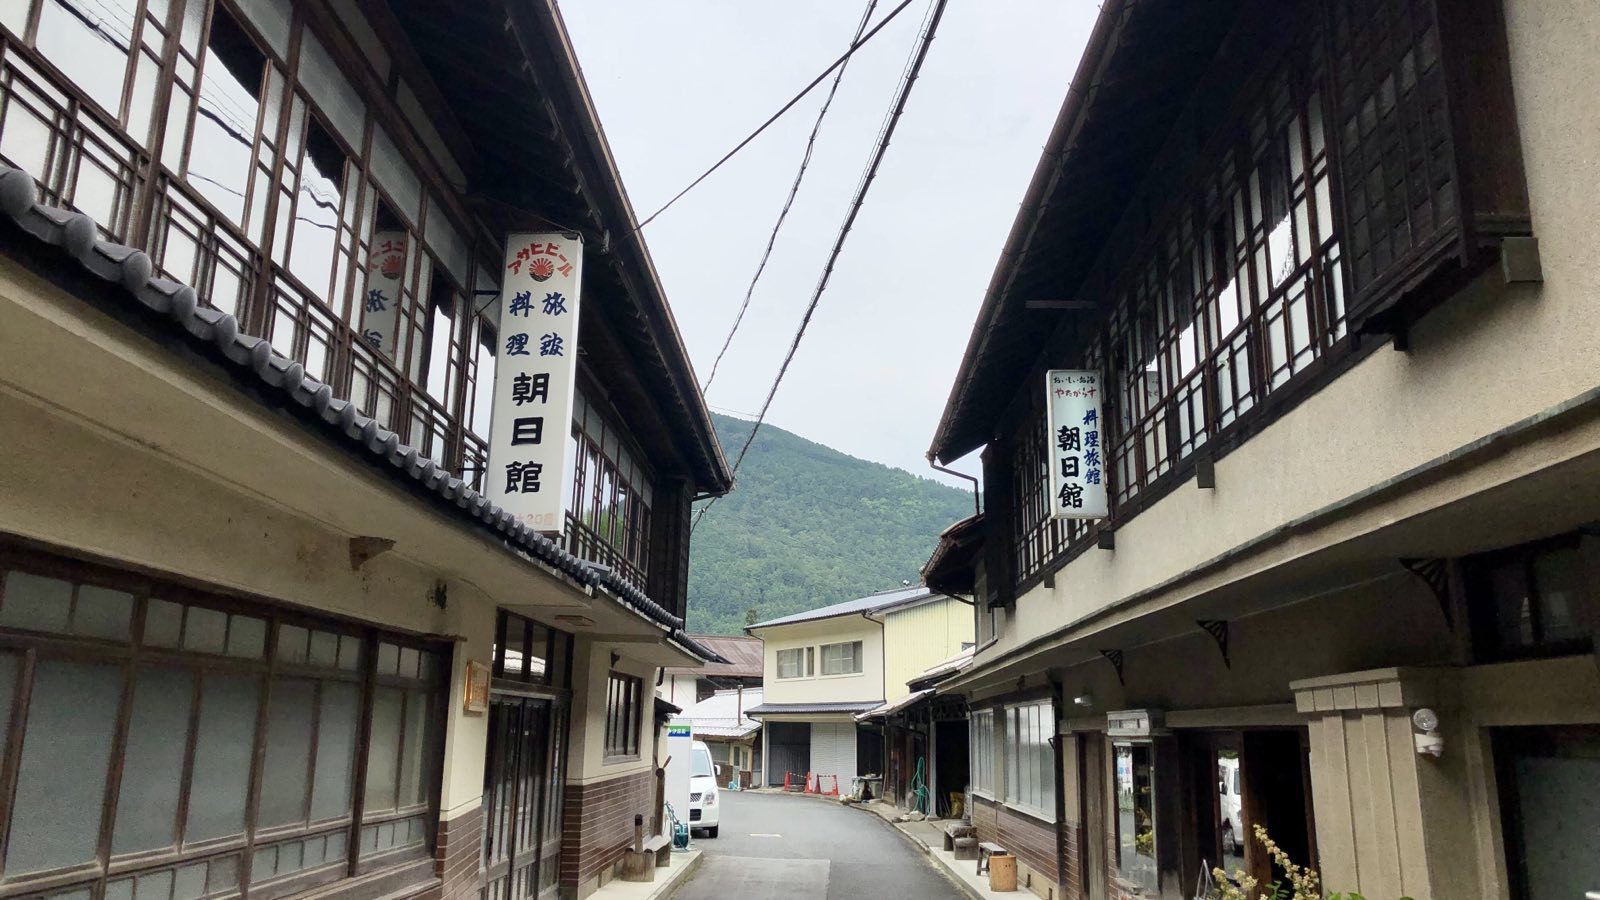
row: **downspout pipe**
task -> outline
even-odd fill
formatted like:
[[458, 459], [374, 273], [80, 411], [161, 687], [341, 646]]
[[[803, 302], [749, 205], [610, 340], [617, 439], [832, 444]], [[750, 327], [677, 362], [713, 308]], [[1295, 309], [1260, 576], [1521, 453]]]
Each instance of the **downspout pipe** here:
[[931, 468], [935, 470], [967, 481], [971, 483], [972, 489], [975, 515], [981, 515], [981, 494], [978, 478], [974, 476], [951, 469], [938, 463], [932, 451], [928, 452], [926, 458]]

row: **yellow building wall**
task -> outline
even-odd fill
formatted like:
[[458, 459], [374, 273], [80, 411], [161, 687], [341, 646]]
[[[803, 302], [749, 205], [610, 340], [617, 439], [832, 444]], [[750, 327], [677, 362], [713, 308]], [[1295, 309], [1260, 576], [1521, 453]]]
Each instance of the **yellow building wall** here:
[[908, 681], [934, 665], [960, 652], [964, 643], [973, 643], [975, 625], [972, 606], [951, 597], [935, 601], [884, 615], [885, 675], [885, 700], [893, 700], [909, 694]]

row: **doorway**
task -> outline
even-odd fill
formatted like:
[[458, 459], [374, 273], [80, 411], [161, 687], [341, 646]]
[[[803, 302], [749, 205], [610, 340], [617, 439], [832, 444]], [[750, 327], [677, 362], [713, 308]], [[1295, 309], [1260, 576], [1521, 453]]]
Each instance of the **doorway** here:
[[496, 693], [491, 698], [489, 713], [489, 744], [483, 804], [485, 818], [482, 857], [485, 874], [484, 900], [509, 900], [533, 896], [550, 899], [558, 893], [566, 753], [567, 709], [564, 701]]
[[1595, 853], [1596, 836], [1600, 834], [1600, 726], [1502, 728], [1493, 734], [1508, 870], [1514, 899], [1523, 900], [1538, 898], [1582, 898], [1600, 890], [1600, 854]]

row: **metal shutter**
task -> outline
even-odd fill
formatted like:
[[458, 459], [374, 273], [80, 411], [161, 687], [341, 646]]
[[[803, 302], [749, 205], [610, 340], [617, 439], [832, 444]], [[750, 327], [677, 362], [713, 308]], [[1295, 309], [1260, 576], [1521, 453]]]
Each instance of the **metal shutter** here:
[[833, 789], [833, 776], [837, 777], [840, 794], [851, 791], [851, 780], [857, 773], [857, 739], [855, 723], [813, 723], [811, 730], [811, 771], [821, 777], [820, 789], [825, 791]]

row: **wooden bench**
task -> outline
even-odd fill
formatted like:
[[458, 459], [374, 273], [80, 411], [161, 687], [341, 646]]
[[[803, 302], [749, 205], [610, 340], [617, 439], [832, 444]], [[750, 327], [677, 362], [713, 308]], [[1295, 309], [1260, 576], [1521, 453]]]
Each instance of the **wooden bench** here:
[[990, 857], [994, 855], [1008, 855], [1007, 851], [1001, 845], [991, 842], [980, 842], [977, 860], [977, 874], [982, 876], [989, 867]]
[[671, 836], [664, 834], [659, 834], [647, 838], [643, 843], [643, 852], [654, 854], [656, 867], [668, 867], [671, 863]]

